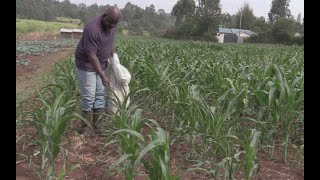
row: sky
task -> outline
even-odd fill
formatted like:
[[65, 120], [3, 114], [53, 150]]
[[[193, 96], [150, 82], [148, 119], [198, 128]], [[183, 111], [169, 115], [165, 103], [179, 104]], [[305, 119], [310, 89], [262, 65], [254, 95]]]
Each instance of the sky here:
[[[108, 4], [111, 5], [117, 4], [118, 7], [123, 8], [127, 2], [129, 2], [140, 7], [144, 9], [146, 6], [150, 6], [152, 4], [155, 6], [156, 10], [160, 9], [164, 9], [166, 13], [171, 13], [172, 8], [178, 0], [69, 0], [70, 2], [75, 4], [82, 3], [89, 5], [96, 3], [99, 5], [104, 5]], [[253, 10], [254, 15], [258, 17], [263, 16], [267, 19], [267, 15], [270, 10], [272, 0], [221, 0], [220, 3], [222, 7], [222, 13], [227, 12], [230, 14], [235, 14], [245, 1], [249, 3], [250, 6]], [[304, 16], [304, 0], [290, 0], [289, 9], [291, 10], [291, 14], [295, 16], [295, 20], [300, 12], [303, 18]]]

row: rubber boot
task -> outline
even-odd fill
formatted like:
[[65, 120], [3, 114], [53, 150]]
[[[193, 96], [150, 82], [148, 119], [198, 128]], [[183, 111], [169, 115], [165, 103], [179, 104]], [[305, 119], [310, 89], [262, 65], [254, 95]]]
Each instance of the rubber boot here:
[[[93, 135], [93, 133], [90, 127], [84, 122], [82, 122], [80, 132], [80, 134], [86, 134]], [[90, 115], [90, 111], [83, 111], [82, 114], [85, 119], [90, 123], [91, 121]]]
[[95, 133], [99, 135], [103, 135], [105, 132], [105, 127], [104, 129], [103, 124], [105, 117], [104, 112], [105, 114], [105, 109], [103, 108], [96, 108], [98, 109], [93, 109], [93, 125]]

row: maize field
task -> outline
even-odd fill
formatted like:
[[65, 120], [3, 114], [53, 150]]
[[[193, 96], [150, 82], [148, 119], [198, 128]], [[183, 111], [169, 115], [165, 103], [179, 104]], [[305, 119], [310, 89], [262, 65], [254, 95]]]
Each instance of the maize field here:
[[[303, 169], [304, 163], [304, 46], [294, 46], [251, 44], [221, 44], [190, 41], [178, 41], [152, 38], [148, 39], [129, 37], [117, 37], [115, 45], [121, 64], [127, 68], [132, 76], [130, 84], [130, 105], [127, 109], [124, 104], [118, 103], [119, 113], [113, 117], [105, 116], [106, 134], [99, 146], [99, 157], [103, 155], [113, 157], [101, 171], [102, 175], [92, 175], [90, 179], [107, 179], [120, 176], [127, 180], [141, 178], [155, 180], [194, 179], [257, 179], [268, 178], [260, 173], [264, 170], [260, 163], [262, 154], [265, 160], [280, 162], [289, 166], [290, 170]], [[74, 131], [73, 122], [84, 120], [80, 115], [81, 109], [79, 90], [74, 72], [74, 56], [57, 65], [51, 76], [47, 77], [48, 85], [37, 91], [35, 96], [23, 101], [17, 101], [17, 140], [17, 145], [23, 138], [27, 142], [31, 141], [39, 152], [38, 173], [39, 179], [70, 179], [68, 157], [71, 150], [61, 145], [62, 139], [67, 138]], [[34, 138], [19, 134], [22, 126], [35, 128], [37, 132]], [[56, 162], [60, 160], [61, 166], [57, 167]], [[33, 107], [26, 110], [24, 106]]]

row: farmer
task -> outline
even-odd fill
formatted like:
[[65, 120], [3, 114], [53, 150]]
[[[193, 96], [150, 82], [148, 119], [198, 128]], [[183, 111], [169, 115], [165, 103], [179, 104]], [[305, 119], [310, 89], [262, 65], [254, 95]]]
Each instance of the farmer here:
[[[114, 41], [116, 26], [122, 16], [120, 10], [115, 6], [109, 6], [104, 13], [94, 18], [88, 22], [84, 28], [83, 33], [75, 52], [76, 76], [78, 80], [80, 88], [80, 92], [82, 100], [82, 112], [84, 117], [90, 122], [90, 112], [93, 112], [93, 126], [95, 133], [99, 134], [103, 133], [102, 121], [103, 117], [103, 113], [105, 113], [106, 100], [104, 96], [105, 92], [105, 88], [109, 86], [110, 81], [104, 72], [107, 67], [108, 58], [112, 57], [114, 46]], [[89, 127], [84, 122], [79, 133], [90, 133], [91, 131]]]

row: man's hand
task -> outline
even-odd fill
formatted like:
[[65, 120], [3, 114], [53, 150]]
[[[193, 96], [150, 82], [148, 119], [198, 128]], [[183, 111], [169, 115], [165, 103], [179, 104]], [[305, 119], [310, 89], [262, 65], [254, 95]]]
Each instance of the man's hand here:
[[106, 87], [110, 87], [110, 81], [107, 77], [103, 77], [105, 78], [102, 78], [102, 84]]
[[106, 87], [110, 87], [110, 80], [104, 75], [104, 71], [102, 70], [98, 59], [95, 53], [94, 52], [90, 52], [89, 55], [89, 59], [96, 71], [99, 75], [102, 81], [102, 84]]

